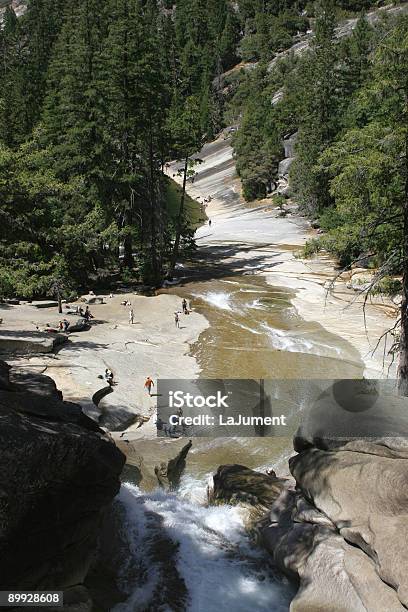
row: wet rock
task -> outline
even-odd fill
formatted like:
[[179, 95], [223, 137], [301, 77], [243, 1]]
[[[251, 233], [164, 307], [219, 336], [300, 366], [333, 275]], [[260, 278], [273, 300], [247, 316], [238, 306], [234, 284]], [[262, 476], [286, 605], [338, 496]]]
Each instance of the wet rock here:
[[[113, 443], [95, 423], [83, 414], [80, 406], [60, 399], [53, 384], [45, 384], [37, 374], [30, 382], [28, 375], [16, 375], [0, 363], [1, 384], [0, 403], [0, 587], [39, 590], [63, 590], [82, 584], [95, 550], [102, 514], [119, 490], [120, 482], [119, 478], [125, 458]], [[70, 610], [87, 610], [86, 593], [82, 593], [78, 602], [77, 591]]]
[[154, 470], [160, 486], [167, 490], [176, 490], [179, 486], [181, 477], [184, 472], [186, 465], [186, 458], [188, 453], [192, 446], [192, 442], [190, 440], [182, 449], [174, 459], [170, 460], [167, 464], [163, 462], [158, 466], [156, 466]]
[[225, 465], [219, 467], [213, 478], [213, 489], [210, 496], [211, 503], [233, 503], [244, 502], [253, 505], [258, 505], [270, 507], [288, 485], [288, 479], [278, 478], [273, 474], [266, 474], [254, 471], [244, 466], [238, 465]]

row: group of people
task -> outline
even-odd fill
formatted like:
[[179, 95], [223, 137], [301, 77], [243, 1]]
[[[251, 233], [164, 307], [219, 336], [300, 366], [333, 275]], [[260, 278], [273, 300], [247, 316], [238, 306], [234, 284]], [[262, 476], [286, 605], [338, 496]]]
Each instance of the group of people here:
[[[182, 301], [182, 311], [185, 315], [189, 315], [191, 313], [190, 312], [187, 301], [185, 298]], [[175, 324], [176, 328], [180, 328], [180, 322], [179, 311], [177, 311], [174, 313], [175, 317]]]
[[70, 324], [68, 320], [64, 318], [64, 319], [59, 321], [58, 326], [58, 330], [66, 333], [68, 330]]
[[127, 300], [123, 300], [121, 303], [122, 306], [130, 307], [129, 310], [129, 324], [132, 325], [134, 324], [134, 310], [132, 304], [129, 300], [125, 299]]
[[87, 321], [89, 322], [89, 320], [94, 318], [95, 317], [91, 314], [88, 304], [84, 310], [81, 305], [78, 309], [78, 315], [83, 318]]

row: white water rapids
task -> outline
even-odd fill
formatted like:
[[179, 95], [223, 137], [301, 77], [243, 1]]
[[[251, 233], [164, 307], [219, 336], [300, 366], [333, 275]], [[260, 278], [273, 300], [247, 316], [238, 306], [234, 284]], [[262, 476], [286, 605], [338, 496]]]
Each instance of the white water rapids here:
[[181, 488], [177, 495], [158, 490], [147, 494], [130, 484], [123, 484], [117, 502], [123, 512], [121, 536], [129, 553], [120, 573], [121, 588], [128, 596], [126, 601], [115, 606], [114, 612], [140, 612], [150, 610], [169, 612], [183, 610], [187, 612], [271, 612], [283, 612], [288, 610], [292, 592], [284, 579], [275, 576], [266, 553], [252, 545], [245, 531], [243, 511], [237, 507], [225, 506], [206, 507], [200, 503], [205, 499], [205, 485], [188, 476], [183, 479]]

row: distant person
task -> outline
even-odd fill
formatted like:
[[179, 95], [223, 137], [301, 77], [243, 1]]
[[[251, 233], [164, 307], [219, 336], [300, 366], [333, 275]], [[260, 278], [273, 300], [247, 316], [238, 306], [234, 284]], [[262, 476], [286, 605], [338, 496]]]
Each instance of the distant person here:
[[129, 313], [129, 324], [133, 325], [134, 321], [134, 312], [133, 308], [130, 308]]
[[84, 315], [84, 311], [81, 305], [78, 310], [78, 312], [79, 316], [83, 317]]
[[62, 321], [59, 321], [58, 325], [58, 329], [59, 331], [63, 331], [64, 328], [63, 323]]
[[176, 311], [175, 316], [175, 324], [176, 328], [180, 328], [180, 321], [178, 313]]
[[109, 298], [112, 299], [114, 297], [112, 293], [110, 293]]
[[210, 218], [208, 222], [209, 226], [210, 227], [211, 227], [212, 223], [211, 219]]
[[64, 318], [63, 323], [64, 332], [67, 332], [70, 324], [68, 320]]
[[84, 318], [88, 321], [93, 318], [93, 316], [90, 311], [89, 306], [86, 306], [85, 312], [84, 314]]
[[188, 307], [186, 299], [184, 298], [182, 301], [182, 309], [184, 314], [187, 314]]
[[105, 376], [105, 379], [111, 387], [113, 384], [113, 377], [114, 379], [113, 372], [108, 368], [106, 368], [104, 378]]
[[153, 386], [154, 388], [154, 383], [150, 376], [148, 376], [145, 382], [144, 386], [150, 396], [151, 394], [151, 390]]

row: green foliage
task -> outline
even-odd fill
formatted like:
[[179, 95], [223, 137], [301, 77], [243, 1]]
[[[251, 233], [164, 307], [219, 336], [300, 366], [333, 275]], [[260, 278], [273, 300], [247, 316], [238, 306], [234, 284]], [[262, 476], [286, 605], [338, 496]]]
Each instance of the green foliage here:
[[[122, 275], [159, 285], [169, 267], [175, 235], [175, 221], [168, 207], [168, 182], [163, 173], [164, 165], [169, 159], [191, 157], [201, 146], [204, 136], [217, 130], [221, 107], [212, 83], [218, 71], [234, 62], [239, 33], [236, 15], [226, 0], [197, 0], [168, 5], [175, 15], [165, 14], [154, 0], [109, 0], [102, 4], [96, 0], [31, 0], [23, 18], [17, 19], [12, 9], [7, 9], [0, 37], [0, 47], [5, 61], [0, 78], [0, 212], [4, 230], [0, 239], [0, 262], [3, 266], [0, 287], [3, 294], [29, 297], [48, 293], [53, 282], [62, 283], [67, 291], [84, 287], [101, 271], [122, 269]], [[177, 213], [179, 240], [192, 248], [194, 230], [198, 223], [198, 213], [187, 198], [184, 211]], [[125, 256], [119, 261], [120, 248]]]
[[[205, 213], [202, 211], [200, 203], [192, 198], [186, 193], [184, 206], [185, 208], [185, 215], [186, 227], [190, 230], [195, 230], [205, 221], [206, 217]], [[182, 189], [175, 181], [169, 179], [167, 186], [166, 197], [168, 214], [171, 220], [175, 220], [179, 213]]]
[[320, 252], [323, 248], [321, 242], [322, 241], [317, 238], [312, 238], [306, 242], [305, 246], [300, 250], [299, 255], [301, 257], [306, 258], [310, 258], [314, 255]]

